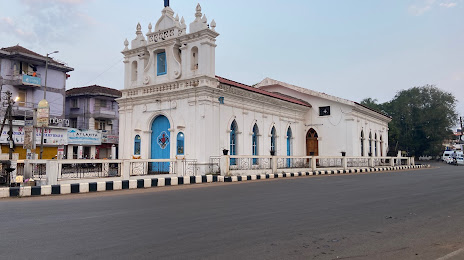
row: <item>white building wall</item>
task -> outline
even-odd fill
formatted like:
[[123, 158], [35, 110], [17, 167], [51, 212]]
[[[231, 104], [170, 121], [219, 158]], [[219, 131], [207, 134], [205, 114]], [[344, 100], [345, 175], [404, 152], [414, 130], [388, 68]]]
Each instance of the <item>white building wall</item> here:
[[[360, 141], [359, 134], [362, 129], [368, 129], [374, 133], [381, 134], [385, 140], [383, 148], [387, 147], [387, 119], [352, 102], [313, 91], [302, 91], [297, 88], [278, 86], [264, 86], [260, 83], [259, 88], [272, 92], [278, 92], [308, 102], [312, 107], [299, 105], [236, 87], [220, 84], [215, 77], [215, 39], [219, 34], [215, 32], [215, 22], [209, 29], [201, 18], [201, 9], [198, 5], [192, 34], [186, 34], [187, 29], [184, 22], [173, 17], [173, 11], [168, 7], [163, 10], [162, 16], [156, 25], [156, 29], [153, 33], [150, 25], [146, 40], [141, 31], [140, 25], [137, 26], [137, 38], [132, 41], [132, 50], [126, 40], [123, 53], [125, 57], [125, 89], [120, 102], [120, 158], [132, 158], [134, 150], [134, 139], [137, 134], [141, 136], [141, 159], [151, 159], [151, 128], [153, 120], [160, 115], [166, 116], [170, 123], [170, 158], [176, 158], [177, 134], [182, 131], [185, 136], [185, 153], [182, 158], [197, 160], [197, 164], [208, 163], [210, 156], [220, 156], [223, 149], [230, 150], [230, 127], [234, 119], [238, 124], [237, 141], [237, 155], [252, 155], [252, 130], [255, 122], [259, 129], [258, 144], [259, 148], [258, 155], [270, 155], [272, 125], [276, 127], [276, 155], [287, 155], [287, 130], [290, 125], [292, 132], [292, 156], [306, 156], [306, 134], [312, 127], [318, 134], [319, 156], [340, 156], [342, 152], [346, 152], [347, 156], [360, 156]], [[157, 52], [166, 52], [168, 70], [166, 75], [157, 76]], [[194, 47], [198, 48], [198, 69], [192, 69], [192, 51]], [[137, 61], [137, 82], [131, 84], [132, 61]], [[323, 106], [331, 106], [330, 116], [319, 116], [319, 108]], [[157, 38], [162, 31], [166, 32], [163, 39]], [[218, 97], [224, 97], [224, 105], [218, 102]], [[176, 52], [181, 49], [180, 64]]]

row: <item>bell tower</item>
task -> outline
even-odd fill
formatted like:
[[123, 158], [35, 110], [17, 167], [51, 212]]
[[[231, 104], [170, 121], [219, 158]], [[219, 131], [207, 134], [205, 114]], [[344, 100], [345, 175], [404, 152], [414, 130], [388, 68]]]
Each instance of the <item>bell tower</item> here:
[[136, 30], [136, 37], [129, 43], [126, 38], [124, 43], [125, 47], [122, 52], [125, 58], [125, 89], [136, 88], [173, 82], [179, 80], [194, 78], [201, 76], [207, 76], [215, 79], [215, 45], [216, 37], [220, 35], [215, 30], [216, 24], [213, 19], [209, 25], [206, 15], [202, 14], [200, 5], [196, 5], [195, 19], [190, 25], [190, 29], [187, 34], [187, 26], [183, 17], [179, 19], [179, 15], [174, 13], [169, 4], [169, 0], [164, 0], [164, 8], [161, 13], [162, 14], [153, 28], [151, 22], [148, 26], [148, 31], [144, 36], [142, 32], [142, 26], [137, 23]]
[[182, 58], [184, 61], [183, 68], [188, 77], [203, 76], [215, 77], [215, 59], [216, 37], [220, 35], [215, 31], [216, 23], [213, 19], [209, 25], [206, 15], [202, 14], [202, 9], [199, 3], [196, 7], [195, 20], [190, 24], [188, 37], [185, 37], [182, 42]]

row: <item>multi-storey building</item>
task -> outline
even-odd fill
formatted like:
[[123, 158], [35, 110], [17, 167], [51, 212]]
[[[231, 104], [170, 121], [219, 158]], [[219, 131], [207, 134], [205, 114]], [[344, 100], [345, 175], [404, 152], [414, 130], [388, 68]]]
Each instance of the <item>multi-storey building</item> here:
[[[48, 69], [46, 72], [46, 65], [47, 57], [34, 52], [19, 45], [0, 49], [0, 80], [2, 96], [2, 101], [4, 101], [5, 94], [8, 90], [12, 94], [12, 98], [16, 100], [13, 109], [13, 116], [15, 147], [15, 153], [19, 153], [20, 158], [26, 158], [26, 151], [23, 147], [24, 135], [24, 131], [23, 127], [26, 120], [32, 120], [34, 110], [39, 102], [45, 97], [44, 90], [50, 106], [50, 115], [52, 123], [49, 128], [45, 129], [44, 148], [43, 159], [49, 159], [55, 157], [58, 152], [58, 147], [63, 146], [66, 142], [66, 129], [59, 128], [65, 126], [62, 124], [64, 117], [64, 108], [67, 73], [74, 70], [66, 65], [51, 58], [48, 58]], [[2, 152], [8, 152], [6, 129], [4, 129], [0, 139], [2, 146]], [[36, 143], [40, 143], [40, 131], [36, 130]], [[5, 105], [0, 112], [0, 118], [3, 119], [5, 112]], [[39, 153], [38, 145], [35, 153]], [[53, 122], [61, 122], [54, 125]]]
[[115, 99], [121, 97], [121, 92], [115, 89], [94, 85], [85, 87], [75, 88], [66, 91], [66, 118], [69, 119], [70, 127], [96, 134], [101, 136], [101, 142], [90, 143], [87, 141], [82, 143], [76, 142], [68, 144], [67, 154], [69, 159], [74, 158], [78, 158], [79, 150], [79, 146], [82, 146], [84, 158], [111, 158], [111, 148], [118, 145], [118, 124], [119, 120], [118, 105]]

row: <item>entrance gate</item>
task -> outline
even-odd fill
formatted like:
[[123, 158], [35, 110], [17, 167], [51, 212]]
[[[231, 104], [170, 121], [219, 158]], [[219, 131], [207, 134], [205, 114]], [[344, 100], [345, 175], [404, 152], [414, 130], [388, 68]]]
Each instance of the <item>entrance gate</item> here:
[[[152, 124], [151, 149], [151, 159], [170, 159], [170, 142], [171, 142], [169, 129], [170, 125], [169, 120], [165, 116], [159, 115], [161, 116], [156, 117]], [[170, 169], [170, 162], [164, 162], [160, 163], [158, 162], [156, 163], [152, 163], [151, 170], [154, 174], [168, 174]]]

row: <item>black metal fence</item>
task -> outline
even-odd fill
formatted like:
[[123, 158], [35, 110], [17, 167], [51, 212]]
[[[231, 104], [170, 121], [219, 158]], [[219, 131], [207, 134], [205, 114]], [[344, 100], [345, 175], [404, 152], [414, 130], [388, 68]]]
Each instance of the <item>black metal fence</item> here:
[[61, 179], [70, 179], [93, 178], [116, 177], [121, 176], [121, 163], [63, 163], [61, 166]]
[[153, 175], [174, 174], [176, 173], [176, 161], [164, 162], [149, 162], [143, 161], [137, 162], [133, 161], [135, 162], [131, 162], [131, 168], [130, 175], [133, 176]]
[[9, 185], [10, 174], [11, 172], [10, 168], [11, 162], [8, 160], [4, 160], [0, 161], [0, 186], [5, 186]]

